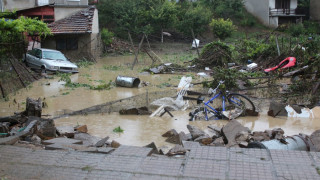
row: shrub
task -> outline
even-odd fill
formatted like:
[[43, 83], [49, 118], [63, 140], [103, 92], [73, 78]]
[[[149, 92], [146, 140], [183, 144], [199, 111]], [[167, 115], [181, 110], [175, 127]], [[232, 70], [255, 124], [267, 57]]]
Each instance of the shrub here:
[[305, 33], [305, 30], [303, 24], [299, 23], [300, 24], [293, 24], [289, 25], [287, 32], [293, 36], [293, 37], [297, 37]]
[[101, 38], [105, 46], [109, 46], [113, 41], [114, 33], [105, 28], [103, 28], [101, 32]]
[[217, 19], [212, 19], [210, 26], [213, 32], [214, 36], [218, 37], [218, 38], [223, 40], [224, 39], [231, 36], [231, 35], [236, 29], [236, 27], [235, 27], [230, 19], [225, 20], [221, 18]]

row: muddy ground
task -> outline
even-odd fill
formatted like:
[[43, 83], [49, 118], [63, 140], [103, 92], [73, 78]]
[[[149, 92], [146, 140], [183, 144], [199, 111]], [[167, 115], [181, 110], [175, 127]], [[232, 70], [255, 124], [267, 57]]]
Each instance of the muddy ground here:
[[[172, 74], [149, 74], [141, 73], [143, 69], [151, 65], [151, 59], [145, 54], [139, 55], [139, 62], [132, 71], [130, 68], [134, 58], [132, 54], [118, 56], [107, 56], [98, 60], [96, 64], [80, 68], [80, 72], [71, 76], [72, 82], [78, 82], [84, 84], [97, 85], [115, 80], [118, 75], [137, 77], [143, 82], [147, 82], [148, 86], [136, 88], [113, 87], [109, 90], [92, 90], [86, 87], [68, 88], [64, 86], [65, 82], [59, 81], [61, 77], [53, 76], [53, 79], [42, 79], [33, 83], [26, 88], [19, 91], [9, 96], [9, 101], [0, 101], [0, 116], [8, 116], [24, 110], [27, 96], [36, 99], [40, 97], [44, 100], [46, 106], [42, 109], [44, 117], [51, 118], [70, 112], [79, 110], [111, 101], [130, 97], [148, 92], [163, 91], [168, 91], [176, 88], [182, 76], [191, 76], [194, 84], [202, 81], [206, 79], [195, 74], [197, 73], [185, 72], [175, 72]], [[188, 122], [190, 109], [183, 111], [176, 111], [172, 112], [173, 118], [166, 114], [162, 117], [155, 117], [131, 115], [121, 115], [117, 112], [70, 116], [60, 118], [55, 120], [56, 126], [69, 125], [86, 124], [91, 135], [98, 136], [102, 138], [108, 136], [125, 145], [134, 145], [141, 146], [154, 142], [159, 146], [168, 145], [160, 135], [170, 129], [174, 129], [187, 132], [186, 124], [191, 124], [205, 129], [206, 125], [213, 124], [221, 127], [229, 121], [224, 120]], [[241, 123], [252, 130], [256, 131], [276, 128], [280, 127], [285, 131], [286, 135], [292, 135], [300, 133], [310, 134], [314, 131], [320, 128], [320, 121], [316, 118], [272, 117], [268, 116], [267, 113], [271, 99], [264, 98], [264, 95], [268, 89], [254, 90], [243, 92], [249, 96], [254, 102], [260, 114], [258, 117], [241, 117], [237, 119]], [[166, 44], [158, 46], [154, 46], [153, 49], [161, 58], [165, 62], [184, 64], [196, 57], [196, 51], [190, 49], [190, 44]], [[113, 129], [119, 126], [124, 129], [124, 133], [113, 133]], [[202, 89], [201, 85], [197, 85], [192, 88], [194, 90]], [[194, 106], [195, 102], [189, 101], [190, 107]], [[134, 106], [134, 104], [128, 104], [128, 108]]]

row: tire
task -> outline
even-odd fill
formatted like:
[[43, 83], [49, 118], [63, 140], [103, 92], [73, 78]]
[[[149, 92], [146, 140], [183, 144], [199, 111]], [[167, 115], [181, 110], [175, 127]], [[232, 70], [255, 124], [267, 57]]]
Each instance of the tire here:
[[[240, 116], [244, 116], [250, 113], [254, 113], [255, 111], [255, 107], [252, 101], [247, 97], [243, 95], [235, 93], [232, 93], [227, 96], [226, 107], [226, 111], [230, 112], [229, 113], [229, 117], [226, 118], [233, 119]], [[233, 118], [230, 118], [231, 117]]]
[[43, 66], [41, 66], [41, 73], [46, 73], [46, 68]]
[[[199, 107], [201, 108], [198, 108], [193, 111], [189, 114], [190, 118], [189, 121], [200, 120], [206, 120], [205, 115], [205, 108], [203, 107]], [[207, 112], [208, 120], [211, 120], [215, 118], [219, 118], [220, 120], [220, 117], [217, 117], [216, 113], [214, 111], [207, 109]]]

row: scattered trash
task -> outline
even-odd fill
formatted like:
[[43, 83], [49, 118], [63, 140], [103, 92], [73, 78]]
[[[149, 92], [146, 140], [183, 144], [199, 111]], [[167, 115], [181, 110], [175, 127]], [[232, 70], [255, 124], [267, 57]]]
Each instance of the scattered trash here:
[[192, 48], [196, 48], [199, 47], [200, 41], [199, 39], [194, 39], [192, 43]]
[[246, 69], [249, 70], [251, 70], [258, 67], [259, 66], [255, 63], [250, 63], [252, 64], [248, 64]]
[[118, 76], [117, 76], [116, 81], [116, 85], [124, 87], [128, 87], [130, 88], [134, 87], [138, 87], [140, 83], [140, 79], [135, 77]]
[[280, 68], [281, 69], [289, 68], [295, 66], [296, 64], [296, 58], [294, 57], [289, 57], [285, 59], [278, 64], [278, 65], [271, 68], [265, 69], [264, 72], [270, 72]]

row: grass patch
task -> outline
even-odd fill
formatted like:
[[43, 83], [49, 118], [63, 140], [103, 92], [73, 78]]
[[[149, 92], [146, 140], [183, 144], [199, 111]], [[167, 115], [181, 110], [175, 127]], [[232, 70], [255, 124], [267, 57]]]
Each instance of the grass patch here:
[[90, 67], [88, 66], [95, 64], [93, 62], [88, 60], [84, 58], [84, 59], [81, 60], [77, 62], [76, 63], [78, 67], [85, 68]]
[[119, 133], [123, 133], [125, 131], [119, 126], [115, 128], [114, 127], [113, 132]]

